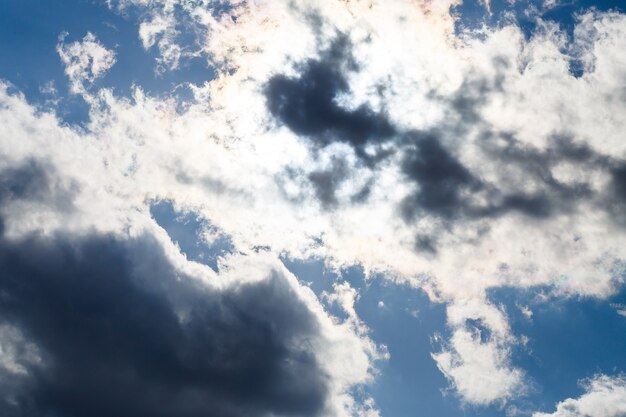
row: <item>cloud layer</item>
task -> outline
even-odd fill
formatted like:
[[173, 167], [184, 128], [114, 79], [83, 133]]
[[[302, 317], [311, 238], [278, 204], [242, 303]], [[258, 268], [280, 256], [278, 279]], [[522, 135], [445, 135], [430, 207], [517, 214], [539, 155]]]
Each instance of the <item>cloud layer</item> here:
[[[379, 358], [378, 348], [366, 337], [367, 329], [352, 322], [341, 323], [330, 319], [311, 291], [301, 286], [280, 262], [267, 255], [234, 256], [222, 260], [219, 276], [208, 267], [186, 261], [164, 232], [154, 223], [141, 232], [120, 234], [89, 231], [79, 234], [58, 231], [43, 235], [41, 229], [13, 238], [4, 234], [8, 218], [3, 215], [0, 242], [0, 376], [0, 411], [6, 416], [33, 416], [52, 414], [68, 416], [169, 416], [174, 415], [197, 416], [288, 416], [350, 415], [360, 412], [360, 405], [354, 404], [347, 392], [353, 385], [369, 381], [373, 359]], [[59, 184], [54, 172], [33, 159], [24, 164], [0, 170], [0, 207], [4, 210], [9, 203], [57, 208], [69, 222], [75, 207], [72, 201], [77, 190]]]
[[[83, 130], [66, 126], [52, 113], [42, 113], [4, 83], [0, 92], [3, 252], [13, 254], [2, 263], [8, 277], [29, 276], [22, 289], [14, 278], [2, 283], [15, 304], [3, 306], [14, 318], [6, 326], [7, 339], [37, 347], [22, 363], [13, 353], [5, 358], [5, 369], [28, 370], [22, 390], [33, 393], [32, 411], [42, 407], [80, 415], [89, 404], [61, 396], [79, 386], [90, 392], [112, 380], [114, 398], [141, 384], [144, 398], [162, 398], [179, 412], [231, 415], [319, 415], [334, 410], [359, 413], [348, 389], [368, 380], [377, 351], [354, 316], [337, 328], [317, 304], [290, 296], [306, 291], [278, 265], [237, 281], [217, 290], [208, 285], [201, 300], [193, 290], [198, 279], [223, 281], [206, 268], [183, 258], [150, 218], [150, 205], [161, 199], [207, 220], [229, 236], [239, 254], [224, 264], [238, 272], [237, 263], [266, 251], [268, 257], [323, 258], [331, 268], [360, 264], [366, 271], [424, 288], [434, 301], [447, 302], [450, 337], [432, 357], [464, 402], [481, 405], [501, 404], [525, 391], [524, 372], [511, 362], [510, 348], [518, 342], [502, 310], [485, 299], [491, 288], [547, 286], [557, 296], [609, 297], [625, 284], [626, 145], [623, 140], [626, 109], [626, 19], [622, 13], [589, 11], [579, 16], [571, 38], [553, 23], [536, 17], [537, 29], [527, 38], [514, 20], [495, 28], [456, 32], [449, 2], [310, 2], [270, 1], [195, 2], [122, 0], [110, 2], [113, 11], [139, 10], [139, 35], [144, 47], [159, 49], [159, 71], [177, 68], [185, 58], [203, 56], [216, 74], [203, 85], [190, 85], [194, 97], [181, 107], [173, 99], [149, 97], [138, 86], [132, 97], [119, 97], [109, 90], [86, 90], [115, 63], [115, 55], [89, 32], [82, 41], [57, 47], [73, 92], [83, 94], [90, 105], [90, 120]], [[79, 322], [67, 340], [84, 340], [84, 361], [95, 360], [97, 347], [131, 343], [102, 368], [102, 380], [86, 383], [84, 371], [69, 364], [62, 341], [38, 328], [37, 313], [61, 323], [76, 310], [92, 308], [71, 300], [91, 299], [100, 307], [93, 327]], [[235, 380], [271, 381], [263, 395], [238, 387], [224, 388], [213, 379], [225, 371], [211, 363], [191, 367], [206, 356], [231, 365]], [[171, 369], [149, 371], [151, 355], [142, 366], [132, 341], [136, 331], [155, 343], [154, 360], [164, 354]], [[356, 345], [359, 358], [352, 371], [325, 357], [324, 340], [336, 331], [343, 335], [336, 348], [342, 361]], [[246, 345], [267, 353], [267, 360], [246, 362]], [[179, 382], [165, 398], [160, 395], [165, 380], [174, 374]], [[168, 408], [144, 409], [144, 400], [137, 400], [134, 415], [151, 414]], [[93, 347], [87, 341], [86, 328], [103, 338]], [[159, 317], [168, 330], [158, 331], [153, 320], [134, 317]], [[60, 371], [69, 386], [50, 387]], [[200, 380], [207, 398], [186, 386]], [[207, 327], [228, 345], [213, 345]], [[50, 291], [61, 294], [55, 302], [42, 296]], [[583, 68], [581, 75], [571, 72], [573, 62]], [[151, 260], [144, 248], [150, 247], [159, 255]], [[88, 274], [94, 285], [79, 284]], [[122, 333], [107, 334], [107, 324]], [[31, 307], [24, 300], [41, 296]], [[194, 351], [197, 343], [210, 352]], [[190, 340], [179, 347], [173, 339]]]

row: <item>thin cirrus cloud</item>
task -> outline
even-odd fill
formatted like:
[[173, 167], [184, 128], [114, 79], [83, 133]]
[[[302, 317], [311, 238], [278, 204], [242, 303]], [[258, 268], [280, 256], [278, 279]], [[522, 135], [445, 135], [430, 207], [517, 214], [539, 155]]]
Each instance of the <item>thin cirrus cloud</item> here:
[[[621, 12], [590, 10], [579, 14], [571, 36], [538, 14], [530, 38], [514, 20], [476, 31], [457, 27], [451, 1], [429, 2], [197, 2], [120, 0], [108, 2], [112, 12], [138, 16], [138, 35], [145, 49], [158, 49], [157, 72], [175, 71], [188, 59], [204, 58], [214, 73], [204, 84], [189, 84], [192, 95], [181, 108], [174, 98], [149, 96], [138, 86], [129, 98], [91, 84], [117, 63], [113, 45], [103, 45], [92, 32], [70, 45], [60, 40], [57, 49], [73, 93], [82, 94], [89, 106], [89, 120], [82, 130], [65, 124], [52, 113], [41, 112], [5, 83], [0, 91], [2, 262], [2, 315], [8, 348], [0, 363], [17, 380], [6, 387], [5, 409], [77, 415], [365, 415], [378, 414], [371, 398], [361, 399], [353, 390], [374, 379], [376, 360], [387, 358], [384, 347], [375, 344], [353, 308], [357, 295], [339, 283], [323, 299], [341, 306], [349, 317], [342, 322], [326, 313], [312, 294], [283, 268], [278, 257], [323, 259], [330, 269], [359, 265], [368, 273], [424, 289], [433, 302], [446, 303], [447, 332], [430, 356], [463, 404], [503, 407], [531, 391], [533, 383], [510, 353], [524, 341], [510, 326], [506, 311], [486, 296], [491, 289], [547, 287], [553, 296], [609, 298], [624, 285], [626, 182], [624, 78], [626, 74], [626, 19]], [[153, 219], [149, 207], [159, 200], [206, 220], [228, 236], [234, 251], [218, 261], [218, 272], [185, 258]], [[617, 390], [621, 380], [598, 375], [582, 398], [557, 404], [557, 416], [605, 389]], [[95, 380], [73, 358], [101, 370]], [[575, 77], [570, 68], [574, 60], [585, 70]], [[122, 400], [126, 409], [110, 408]], [[99, 360], [103, 348], [112, 354]]]

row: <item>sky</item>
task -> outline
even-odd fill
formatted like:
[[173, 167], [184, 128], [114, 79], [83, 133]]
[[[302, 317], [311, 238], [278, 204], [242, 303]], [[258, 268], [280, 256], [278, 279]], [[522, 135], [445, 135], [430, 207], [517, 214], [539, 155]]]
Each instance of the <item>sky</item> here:
[[626, 6], [616, 0], [5, 0], [0, 2], [0, 416], [13, 417], [626, 417]]

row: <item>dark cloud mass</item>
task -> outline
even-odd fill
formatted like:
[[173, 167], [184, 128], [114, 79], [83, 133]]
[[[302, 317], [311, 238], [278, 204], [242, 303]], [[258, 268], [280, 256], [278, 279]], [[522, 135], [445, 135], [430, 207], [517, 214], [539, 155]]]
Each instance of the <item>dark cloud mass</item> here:
[[[18, 355], [18, 363], [27, 372], [16, 374], [0, 366], [0, 415], [8, 417], [176, 417], [318, 416], [326, 405], [329, 381], [308, 341], [321, 335], [317, 318], [295, 293], [293, 287], [280, 272], [273, 272], [268, 278], [217, 291], [193, 278], [181, 275], [167, 260], [162, 246], [150, 235], [129, 239], [98, 235], [80, 237], [58, 236], [46, 238], [37, 235], [15, 241], [0, 235], [0, 327], [16, 329], [21, 336], [13, 338], [14, 350], [19, 353], [35, 345], [40, 360], [29, 359], [25, 354]], [[0, 204], [11, 199], [49, 199], [53, 179], [39, 165], [33, 163], [16, 169], [7, 169], [0, 173]]]
[[[513, 169], [505, 188], [484, 181], [478, 173], [470, 172], [442, 143], [443, 132], [429, 133], [414, 132], [406, 136], [406, 142], [414, 144], [406, 146], [402, 169], [405, 175], [417, 185], [417, 190], [403, 201], [403, 216], [409, 221], [419, 213], [425, 212], [448, 220], [463, 217], [471, 219], [497, 217], [513, 212], [533, 218], [544, 218], [556, 213], [562, 213], [572, 210], [576, 202], [593, 194], [587, 183], [563, 184], [553, 177], [552, 170], [557, 164], [565, 161], [575, 163], [583, 169], [597, 168], [606, 169], [606, 162], [585, 147], [573, 144], [566, 137], [555, 137], [550, 147], [542, 151], [521, 144], [510, 134], [485, 133], [480, 144], [482, 152], [494, 163], [502, 166], [501, 173]], [[517, 189], [518, 185], [531, 180], [537, 187], [537, 191], [530, 193]], [[487, 200], [479, 203], [475, 196], [481, 192]]]
[[[469, 171], [442, 142], [448, 133], [445, 127], [431, 132], [411, 132], [404, 136], [404, 157], [402, 167], [404, 174], [417, 185], [417, 190], [403, 201], [402, 212], [408, 222], [421, 213], [427, 213], [448, 220], [464, 218], [469, 219], [492, 218], [514, 213], [537, 219], [570, 212], [576, 209], [578, 202], [601, 198], [596, 202], [601, 209], [608, 203], [584, 181], [565, 183], [556, 178], [553, 173], [556, 166], [565, 162], [571, 164], [588, 173], [594, 170], [608, 172], [612, 175], [615, 193], [621, 195], [621, 168], [608, 158], [600, 156], [584, 144], [575, 143], [568, 135], [556, 135], [549, 139], [549, 146], [542, 150], [523, 144], [511, 133], [486, 131], [482, 133], [478, 143], [480, 151], [493, 165], [498, 166], [502, 181], [498, 185], [485, 181], [478, 171]], [[522, 185], [529, 182], [537, 189], [532, 192], [524, 191]], [[485, 198], [482, 202], [477, 198], [477, 194]]]
[[626, 227], [626, 162], [620, 161], [613, 164], [615, 165], [610, 169], [611, 181], [611, 186], [608, 191], [609, 191], [605, 208], [611, 213], [617, 224], [623, 227]]
[[349, 92], [349, 86], [344, 73], [357, 68], [350, 58], [350, 44], [345, 37], [340, 37], [328, 51], [324, 52], [319, 60], [311, 59], [301, 66], [299, 77], [290, 77], [283, 75], [275, 75], [268, 81], [265, 93], [268, 108], [273, 116], [298, 135], [307, 137], [317, 145], [324, 146], [334, 142], [342, 142], [350, 144], [361, 157], [367, 157], [362, 148], [368, 143], [379, 143], [395, 134], [393, 127], [384, 114], [378, 113], [363, 104], [352, 111], [342, 107], [335, 101], [340, 94]]
[[[461, 217], [472, 218], [497, 217], [514, 211], [533, 218], [547, 217], [558, 211], [571, 209], [573, 201], [591, 195], [587, 184], [566, 185], [558, 182], [551, 174], [552, 167], [561, 161], [570, 161], [580, 164], [596, 164], [597, 156], [587, 147], [575, 144], [566, 136], [555, 137], [550, 148], [543, 152], [521, 145], [512, 134], [491, 132], [481, 119], [479, 109], [487, 103], [486, 97], [493, 91], [501, 91], [505, 80], [500, 70], [493, 79], [484, 79], [470, 74], [457, 93], [446, 99], [451, 113], [444, 124], [432, 130], [401, 132], [395, 128], [385, 114], [375, 112], [364, 106], [349, 111], [336, 103], [337, 96], [350, 90], [345, 74], [358, 68], [351, 60], [351, 44], [344, 37], [340, 37], [319, 58], [310, 60], [300, 67], [300, 75], [295, 78], [277, 74], [268, 81], [265, 92], [268, 108], [272, 115], [295, 133], [308, 138], [320, 147], [336, 142], [349, 143], [366, 166], [375, 169], [376, 163], [391, 153], [399, 152], [403, 154], [401, 169], [408, 179], [416, 185], [416, 190], [403, 201], [401, 211], [405, 220], [412, 221], [417, 215], [430, 214], [447, 221]], [[476, 128], [484, 130], [480, 148], [487, 158], [499, 163], [517, 166], [527, 177], [541, 186], [538, 192], [530, 194], [516, 189], [513, 178], [510, 187], [504, 188], [483, 182], [479, 173], [470, 172], [444, 143], [444, 137], [464, 135]], [[330, 209], [337, 205], [336, 190], [348, 175], [346, 168], [335, 163], [330, 169], [311, 172], [308, 177], [323, 208]], [[391, 145], [372, 156], [364, 151], [364, 144], [386, 144]], [[433, 240], [418, 238], [418, 249], [434, 253]], [[477, 204], [473, 194], [482, 192], [487, 201]], [[508, 64], [500, 59], [493, 63], [499, 69], [505, 68]], [[505, 146], [493, 145], [504, 141]]]
[[619, 166], [614, 168], [611, 173], [616, 194], [619, 199], [626, 202], [626, 164], [622, 164]]
[[316, 196], [324, 208], [331, 208], [337, 205], [336, 190], [340, 183], [347, 178], [348, 170], [345, 161], [340, 159], [334, 159], [330, 169], [326, 170], [315, 171], [309, 174], [309, 179], [314, 188]]
[[0, 205], [21, 200], [42, 203], [64, 210], [71, 210], [74, 184], [62, 184], [49, 173], [54, 172], [54, 168], [45, 163], [38, 160], [31, 159], [17, 166], [6, 168], [0, 172]]
[[462, 190], [475, 188], [479, 185], [470, 172], [445, 149], [436, 136], [428, 134], [424, 135], [416, 132], [408, 135], [409, 140], [415, 144], [415, 148], [408, 151], [402, 166], [403, 172], [412, 180], [419, 184], [419, 190], [406, 200], [403, 208], [406, 218], [410, 218], [418, 207], [429, 212], [448, 218], [453, 217], [462, 206]]
[[[413, 189], [400, 203], [399, 212], [407, 224], [428, 215], [434, 219], [434, 233], [416, 235], [415, 249], [427, 256], [437, 255], [438, 234], [444, 229], [467, 222], [493, 219], [509, 215], [523, 216], [530, 221], [540, 221], [578, 210], [583, 201], [611, 213], [617, 223], [622, 224], [623, 206], [626, 199], [626, 170], [623, 165], [597, 153], [586, 144], [585, 140], [566, 133], [556, 133], [547, 139], [547, 147], [540, 149], [519, 139], [514, 132], [497, 131], [481, 114], [493, 97], [504, 93], [511, 62], [504, 56], [493, 57], [494, 74], [489, 76], [470, 72], [455, 93], [445, 96], [432, 95], [431, 99], [441, 102], [446, 110], [446, 116], [440, 124], [423, 130], [402, 130], [386, 114], [362, 105], [349, 109], [341, 106], [337, 100], [342, 94], [350, 94], [349, 73], [360, 69], [353, 59], [351, 41], [341, 35], [317, 58], [311, 59], [296, 67], [297, 76], [275, 75], [267, 82], [264, 92], [269, 113], [297, 135], [307, 138], [319, 149], [334, 143], [345, 143], [350, 145], [361, 163], [374, 174], [372, 181], [348, 202], [355, 204], [367, 199], [381, 162], [392, 155], [400, 156], [400, 170]], [[310, 172], [306, 176], [323, 210], [334, 210], [340, 205], [336, 190], [351, 176], [350, 167], [335, 162], [328, 167]], [[612, 178], [611, 190], [594, 190], [583, 174], [578, 181], [559, 179], [554, 170], [564, 162], [583, 172], [605, 172]], [[486, 179], [480, 168], [466, 166], [462, 159], [464, 151], [453, 147], [476, 136], [474, 152], [482, 157], [489, 172], [498, 172], [495, 181]]]
[[212, 292], [190, 278], [177, 279], [176, 272], [165, 262], [159, 245], [147, 238], [124, 242], [108, 237], [90, 237], [76, 242], [58, 238], [45, 242], [35, 239], [0, 244], [0, 317], [3, 323], [15, 326], [41, 351], [42, 364], [26, 364], [29, 374], [20, 385], [13, 404], [5, 401], [0, 408], [4, 416], [122, 417], [161, 416], [262, 416], [269, 415], [314, 416], [322, 410], [326, 396], [326, 377], [304, 341], [318, 331], [314, 315], [294, 296], [292, 289], [278, 273], [263, 282], [243, 285], [223, 293]]

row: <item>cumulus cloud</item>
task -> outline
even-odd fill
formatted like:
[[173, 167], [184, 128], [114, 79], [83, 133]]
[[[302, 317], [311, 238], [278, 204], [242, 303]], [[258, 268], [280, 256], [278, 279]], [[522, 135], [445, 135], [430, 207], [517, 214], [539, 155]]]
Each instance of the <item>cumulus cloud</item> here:
[[581, 383], [586, 392], [578, 398], [569, 398], [557, 404], [555, 412], [551, 413], [538, 412], [533, 414], [533, 417], [616, 417], [626, 415], [626, 378], [623, 376], [617, 376], [613, 377], [605, 375], [598, 375]]
[[[303, 416], [348, 415], [373, 408], [356, 404], [348, 392], [355, 384], [368, 382], [378, 347], [351, 324], [334, 321], [327, 315], [311, 291], [299, 283], [273, 255], [233, 255], [221, 262], [219, 275], [207, 267], [186, 261], [158, 225], [147, 223], [142, 231], [109, 233], [86, 230], [79, 234], [58, 230], [45, 236], [39, 228], [19, 237], [7, 235], [4, 227], [0, 241], [0, 292], [0, 372], [14, 375], [2, 383], [2, 415], [31, 416], [52, 413], [70, 416], [97, 415], [146, 416], [182, 414], [192, 416], [298, 415]], [[49, 185], [58, 174], [29, 161], [25, 165], [0, 170], [0, 205], [49, 199], [72, 200], [81, 189], [70, 189], [60, 194]], [[59, 206], [66, 220], [71, 222], [76, 209], [68, 205]], [[2, 225], [10, 225], [15, 219], [5, 210]], [[21, 207], [32, 214], [40, 208], [36, 204]]]
[[[1, 304], [2, 317], [25, 332], [43, 354], [42, 364], [29, 365], [26, 386], [15, 395], [21, 399], [17, 405], [5, 404], [10, 414], [35, 415], [58, 413], [65, 415], [111, 415], [136, 416], [184, 414], [189, 415], [320, 415], [329, 395], [325, 372], [306, 344], [318, 330], [314, 315], [296, 298], [293, 304], [285, 304], [290, 288], [276, 271], [260, 284], [246, 284], [218, 295], [202, 289], [202, 284], [190, 282], [187, 276], [177, 283], [175, 272], [160, 260], [157, 246], [145, 239], [121, 243], [106, 237], [94, 237], [79, 241], [65, 242], [61, 239], [43, 242], [27, 241], [6, 245], [2, 249], [2, 291], [10, 300]], [[145, 259], [133, 260], [136, 255], [133, 245], [141, 246], [156, 262]], [[139, 267], [154, 273], [140, 275], [133, 271]]]
[[[148, 97], [138, 87], [132, 97], [116, 97], [110, 90], [93, 91], [90, 122], [83, 132], [61, 124], [53, 114], [39, 113], [19, 95], [0, 89], [1, 162], [7, 170], [29, 169], [28, 161], [46, 161], [39, 169], [56, 175], [29, 185], [27, 177], [2, 189], [5, 238], [25, 240], [30, 234], [83, 236], [82, 245], [99, 235], [130, 233], [141, 242], [151, 202], [162, 199], [205, 218], [229, 236], [238, 252], [251, 255], [262, 248], [299, 259], [316, 256], [335, 267], [359, 264], [366, 270], [424, 288], [435, 301], [446, 302], [451, 336], [432, 357], [466, 402], [485, 405], [503, 401], [523, 393], [523, 372], [511, 363], [509, 349], [517, 342], [501, 309], [485, 301], [486, 289], [502, 286], [524, 288], [541, 285], [562, 296], [608, 297], [624, 285], [626, 251], [624, 232], [626, 149], [622, 136], [626, 125], [625, 75], [626, 17], [616, 12], [580, 14], [571, 39], [551, 22], [536, 20], [538, 29], [527, 39], [515, 24], [457, 34], [449, 8], [457, 1], [415, 2], [316, 2], [266, 1], [196, 2], [126, 0], [109, 3], [117, 10], [134, 7], [142, 11], [139, 35], [146, 49], [157, 45], [164, 68], [175, 68], [186, 53], [205, 57], [217, 75], [203, 85], [191, 86], [195, 101], [182, 113], [171, 100]], [[82, 41], [57, 47], [74, 91], [81, 94], [114, 63], [115, 57], [89, 33]], [[202, 269], [172, 255], [172, 262], [192, 276]], [[337, 286], [333, 300], [349, 307], [350, 290]], [[186, 50], [180, 32], [194, 33], [193, 45]], [[342, 377], [351, 382], [366, 380], [363, 372]], [[571, 72], [573, 62], [582, 65], [582, 75]]]

